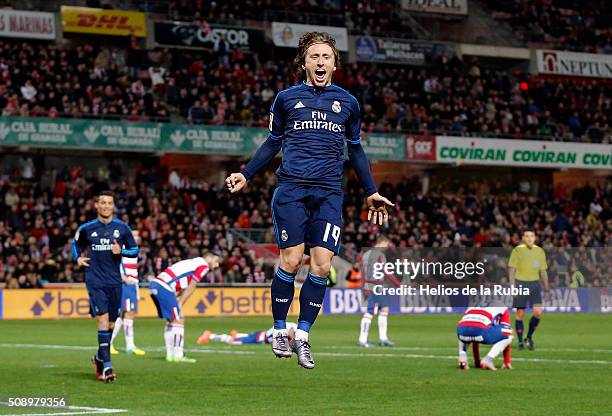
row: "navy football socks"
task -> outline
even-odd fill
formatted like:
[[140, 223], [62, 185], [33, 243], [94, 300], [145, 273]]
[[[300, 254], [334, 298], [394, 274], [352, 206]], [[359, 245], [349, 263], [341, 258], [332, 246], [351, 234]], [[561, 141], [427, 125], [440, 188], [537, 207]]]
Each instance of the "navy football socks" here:
[[98, 339], [99, 347], [97, 356], [103, 363], [104, 367], [111, 367], [111, 358], [110, 349], [111, 331], [107, 330], [98, 331]]
[[295, 274], [293, 274], [286, 272], [279, 267], [277, 270], [271, 286], [271, 292], [272, 310], [274, 322], [274, 329], [286, 329], [286, 318], [290, 308], [294, 295], [294, 282]]
[[527, 336], [527, 339], [531, 339], [533, 334], [535, 331], [540, 321], [540, 319], [535, 317], [536, 316], [532, 316], [529, 322], [529, 328]]
[[307, 278], [302, 287], [300, 293], [300, 313], [298, 323], [298, 330], [302, 330], [308, 332], [315, 321], [322, 306], [326, 291], [327, 285], [327, 278], [322, 278], [309, 273]]

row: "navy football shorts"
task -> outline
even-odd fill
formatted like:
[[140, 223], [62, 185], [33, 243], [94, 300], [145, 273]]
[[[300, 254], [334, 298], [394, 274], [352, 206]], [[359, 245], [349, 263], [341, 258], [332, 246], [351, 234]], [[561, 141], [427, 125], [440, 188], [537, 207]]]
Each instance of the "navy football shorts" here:
[[529, 288], [529, 295], [519, 295], [514, 297], [513, 302], [513, 307], [523, 309], [529, 306], [533, 307], [535, 305], [541, 305], [542, 301], [541, 286], [539, 281], [521, 281], [517, 280], [515, 285], [519, 288]]
[[273, 220], [277, 245], [282, 249], [305, 243], [307, 250], [312, 247], [324, 247], [337, 254], [340, 250], [342, 233], [342, 216], [343, 194], [341, 190], [331, 190], [310, 186], [291, 184], [280, 184], [274, 192], [271, 203]]
[[92, 317], [99, 316], [108, 313], [110, 322], [114, 322], [118, 317], [120, 312], [122, 293], [122, 286], [117, 286], [115, 287], [87, 287], [87, 291], [89, 296], [90, 308], [90, 313]]

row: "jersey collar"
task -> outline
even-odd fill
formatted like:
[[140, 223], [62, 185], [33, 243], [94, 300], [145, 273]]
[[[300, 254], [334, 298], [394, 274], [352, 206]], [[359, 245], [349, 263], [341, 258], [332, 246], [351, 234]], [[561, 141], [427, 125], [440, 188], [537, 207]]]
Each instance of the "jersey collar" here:
[[334, 83], [330, 83], [330, 84], [324, 87], [319, 90], [313, 85], [310, 85], [305, 82], [307, 81], [302, 81], [302, 86], [306, 88], [307, 89], [312, 90], [315, 92], [321, 93], [322, 92], [331, 88], [329, 87], [335, 87], [335, 85]]
[[110, 221], [106, 223], [102, 221], [101, 221], [99, 217], [96, 217], [96, 219], [100, 224], [104, 225], [108, 225], [112, 223], [114, 219], [114, 216], [113, 219], [112, 217]]

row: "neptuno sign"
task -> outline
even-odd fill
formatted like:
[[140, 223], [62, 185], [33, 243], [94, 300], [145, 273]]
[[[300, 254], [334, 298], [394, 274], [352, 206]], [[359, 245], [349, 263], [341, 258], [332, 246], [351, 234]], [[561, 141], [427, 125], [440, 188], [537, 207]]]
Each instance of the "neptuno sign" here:
[[612, 56], [608, 55], [579, 53], [562, 51], [537, 50], [536, 55], [538, 72], [541, 74], [548, 74], [597, 78], [612, 78]]

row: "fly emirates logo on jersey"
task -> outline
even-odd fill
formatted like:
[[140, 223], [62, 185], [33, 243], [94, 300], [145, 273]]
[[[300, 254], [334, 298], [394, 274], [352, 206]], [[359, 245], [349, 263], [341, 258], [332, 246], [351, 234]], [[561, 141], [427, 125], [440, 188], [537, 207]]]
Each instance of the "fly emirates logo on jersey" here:
[[111, 240], [107, 238], [101, 238], [100, 240], [100, 244], [92, 244], [90, 248], [94, 251], [107, 251], [112, 250], [112, 247]]
[[293, 121], [293, 130], [321, 130], [330, 131], [334, 133], [344, 133], [344, 126], [327, 120], [328, 114], [324, 112], [318, 111], [311, 111], [311, 120], [297, 120]]

